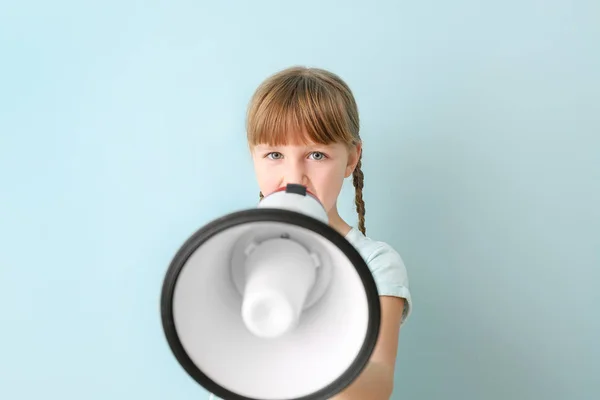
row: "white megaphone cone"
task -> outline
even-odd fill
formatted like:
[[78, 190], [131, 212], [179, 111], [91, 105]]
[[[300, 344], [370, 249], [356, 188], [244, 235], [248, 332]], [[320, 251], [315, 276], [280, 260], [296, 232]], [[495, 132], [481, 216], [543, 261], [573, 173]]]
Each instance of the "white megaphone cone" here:
[[300, 185], [288, 185], [280, 190], [265, 197], [256, 208], [231, 213], [204, 226], [185, 242], [172, 261], [164, 281], [161, 302], [163, 328], [171, 350], [186, 372], [208, 391], [226, 400], [297, 400], [328, 399], [347, 387], [364, 368], [375, 346], [379, 330], [380, 314], [378, 293], [372, 276], [364, 260], [347, 240], [327, 224], [327, 214], [318, 199]]

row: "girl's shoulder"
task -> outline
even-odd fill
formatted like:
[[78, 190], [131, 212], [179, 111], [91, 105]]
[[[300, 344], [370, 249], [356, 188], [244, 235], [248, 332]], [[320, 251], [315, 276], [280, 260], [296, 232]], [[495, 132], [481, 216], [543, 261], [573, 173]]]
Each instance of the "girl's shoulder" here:
[[375, 240], [362, 234], [359, 230], [353, 227], [345, 237], [356, 249], [366, 262], [374, 278], [380, 296], [393, 296], [403, 298], [406, 300], [403, 323], [409, 315], [412, 309], [412, 301], [409, 289], [409, 281], [406, 267], [401, 256], [392, 246], [385, 242]]

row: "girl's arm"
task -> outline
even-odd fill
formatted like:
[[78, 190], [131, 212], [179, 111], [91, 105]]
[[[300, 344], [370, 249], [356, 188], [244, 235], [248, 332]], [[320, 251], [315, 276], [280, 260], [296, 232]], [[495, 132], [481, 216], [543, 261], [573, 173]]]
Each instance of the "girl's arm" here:
[[381, 310], [381, 326], [377, 344], [367, 366], [355, 381], [342, 392], [335, 396], [332, 400], [389, 400], [392, 393], [395, 367], [400, 327], [404, 308], [404, 299], [390, 296], [380, 296]]

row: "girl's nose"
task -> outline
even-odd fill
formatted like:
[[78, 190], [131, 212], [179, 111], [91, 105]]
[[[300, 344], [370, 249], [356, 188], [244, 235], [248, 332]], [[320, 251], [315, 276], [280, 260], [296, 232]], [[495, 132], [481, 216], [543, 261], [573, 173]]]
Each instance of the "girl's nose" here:
[[283, 185], [292, 184], [298, 184], [306, 186], [308, 183], [308, 178], [305, 172], [302, 168], [295, 167], [297, 168], [291, 168], [287, 170], [283, 180]]

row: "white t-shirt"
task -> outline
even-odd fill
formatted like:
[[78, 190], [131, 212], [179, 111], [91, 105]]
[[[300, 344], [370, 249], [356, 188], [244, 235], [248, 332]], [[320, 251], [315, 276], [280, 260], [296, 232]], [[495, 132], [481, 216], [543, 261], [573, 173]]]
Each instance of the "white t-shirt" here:
[[409, 289], [409, 282], [406, 268], [402, 259], [398, 252], [385, 242], [376, 241], [364, 235], [357, 229], [353, 227], [345, 237], [357, 250], [366, 262], [374, 278], [380, 296], [391, 296], [405, 298], [405, 305], [402, 323], [405, 322], [412, 310], [412, 301]]

